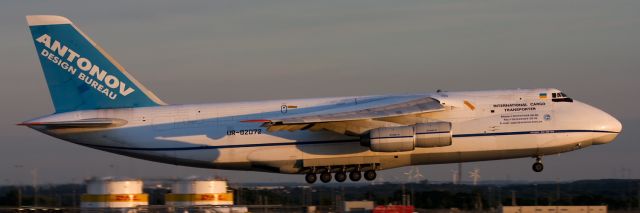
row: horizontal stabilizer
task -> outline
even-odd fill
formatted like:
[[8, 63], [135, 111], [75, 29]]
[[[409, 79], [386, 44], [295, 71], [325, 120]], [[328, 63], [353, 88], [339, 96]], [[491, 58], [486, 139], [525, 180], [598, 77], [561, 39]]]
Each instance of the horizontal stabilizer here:
[[50, 128], [93, 128], [113, 126], [119, 126], [123, 125], [127, 123], [127, 121], [121, 119], [109, 118], [93, 118], [89, 119], [85, 119], [69, 121], [54, 121], [36, 122], [38, 121], [30, 122], [24, 122], [17, 125], [25, 126], [40, 126]]

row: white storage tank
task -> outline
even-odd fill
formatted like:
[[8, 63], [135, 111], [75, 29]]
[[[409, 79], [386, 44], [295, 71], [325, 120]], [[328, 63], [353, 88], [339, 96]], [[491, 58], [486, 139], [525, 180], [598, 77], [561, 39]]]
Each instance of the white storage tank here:
[[233, 193], [227, 190], [227, 181], [220, 179], [203, 179], [194, 177], [178, 180], [173, 183], [171, 188], [173, 192], [165, 195], [165, 202], [167, 205], [180, 206], [207, 205], [233, 205]]
[[94, 178], [86, 181], [87, 189], [87, 193], [81, 196], [81, 208], [133, 208], [140, 205], [148, 205], [148, 194], [143, 194], [143, 181], [138, 179], [104, 177], [106, 178]]

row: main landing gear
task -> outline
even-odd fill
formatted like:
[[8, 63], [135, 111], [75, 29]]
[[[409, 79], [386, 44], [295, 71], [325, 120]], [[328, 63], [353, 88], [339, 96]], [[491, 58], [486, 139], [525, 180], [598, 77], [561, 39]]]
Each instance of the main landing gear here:
[[362, 175], [360, 171], [354, 171], [349, 173], [349, 179], [354, 182], [355, 182], [359, 181], [362, 177]]
[[[347, 174], [347, 172], [342, 170], [338, 171], [333, 175], [333, 179], [338, 182], [342, 182], [346, 181], [347, 177], [352, 181], [356, 182], [361, 180], [364, 175], [364, 180], [371, 181], [375, 180], [377, 175], [375, 170], [371, 169], [365, 171], [363, 175], [362, 172], [356, 170], [352, 171]], [[332, 174], [326, 170], [318, 173], [320, 174], [319, 178], [321, 182], [326, 183], [330, 182], [332, 179]], [[310, 184], [312, 184], [316, 182], [318, 178], [317, 175], [318, 172], [310, 172], [305, 175], [305, 181]]]
[[376, 170], [369, 170], [365, 172], [364, 175], [365, 180], [370, 181], [374, 180], [377, 176], [376, 172], [374, 171]]
[[342, 171], [340, 171], [334, 174], [336, 175], [334, 176], [336, 181], [339, 182], [344, 182], [346, 180], [347, 176], [346, 172]]
[[307, 173], [305, 177], [305, 181], [310, 184], [312, 184], [316, 182], [317, 181], [317, 177], [316, 174], [312, 173]]
[[544, 165], [542, 163], [541, 157], [537, 156], [539, 157], [536, 157], [536, 161], [532, 166], [533, 171], [538, 172], [539, 172], [543, 171], [544, 167]]
[[320, 180], [324, 183], [326, 183], [330, 182], [332, 178], [331, 173], [327, 172], [322, 172], [320, 176]]

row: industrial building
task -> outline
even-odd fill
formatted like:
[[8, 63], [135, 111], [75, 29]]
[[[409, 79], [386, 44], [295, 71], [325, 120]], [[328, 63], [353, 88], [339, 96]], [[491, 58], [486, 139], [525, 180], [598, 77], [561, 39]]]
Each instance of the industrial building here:
[[607, 206], [504, 206], [502, 209], [502, 213], [607, 213]]
[[94, 208], [120, 208], [125, 209], [134, 208], [138, 206], [148, 205], [148, 194], [143, 194], [143, 181], [139, 179], [131, 179], [107, 177], [105, 178], [94, 178], [87, 181], [87, 193], [81, 196], [81, 208], [91, 209]]
[[86, 181], [87, 192], [81, 196], [81, 208], [82, 212], [128, 212], [132, 213], [157, 209], [163, 209], [178, 212], [248, 212], [247, 207], [234, 207], [234, 201], [233, 192], [228, 189], [227, 181], [222, 179], [190, 177], [173, 181], [169, 189], [170, 193], [164, 194], [165, 204], [152, 206], [149, 205], [149, 194], [143, 193], [144, 182], [140, 179], [106, 177], [102, 178], [92, 178]]

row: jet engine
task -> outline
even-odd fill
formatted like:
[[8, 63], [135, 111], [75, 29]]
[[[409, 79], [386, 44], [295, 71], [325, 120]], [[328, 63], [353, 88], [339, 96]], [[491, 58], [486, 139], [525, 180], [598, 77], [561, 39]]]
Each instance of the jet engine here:
[[417, 147], [423, 148], [448, 146], [452, 144], [451, 122], [431, 122], [429, 123], [421, 123], [409, 126], [389, 127], [378, 128], [371, 130], [366, 134], [361, 137], [361, 145], [369, 147], [371, 151], [380, 152], [394, 152], [409, 151], [413, 150]]

